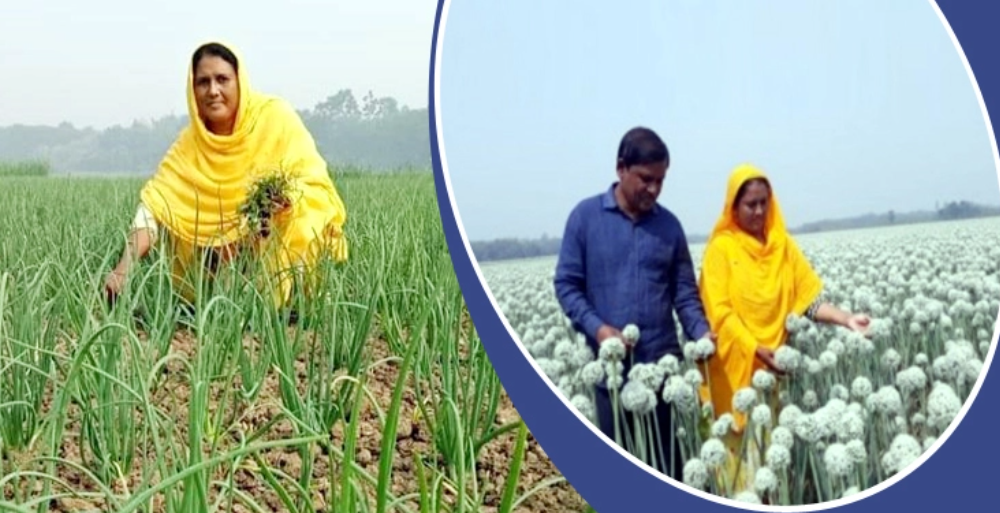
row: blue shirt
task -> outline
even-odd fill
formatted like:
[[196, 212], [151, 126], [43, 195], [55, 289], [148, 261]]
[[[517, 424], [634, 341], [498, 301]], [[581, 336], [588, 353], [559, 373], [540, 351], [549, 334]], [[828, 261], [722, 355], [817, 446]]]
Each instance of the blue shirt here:
[[618, 206], [614, 194], [616, 182], [605, 193], [582, 200], [572, 211], [566, 225], [554, 280], [556, 296], [575, 329], [584, 334], [590, 347], [597, 351], [596, 333], [603, 323], [622, 331], [627, 324], [634, 324], [640, 329], [640, 338], [634, 350], [635, 362], [654, 362], [667, 353], [682, 354], [673, 316], [675, 310], [686, 337], [693, 340], [705, 335], [709, 329], [700, 299], [691, 256], [683, 228], [674, 214], [657, 203], [651, 211], [634, 221]]

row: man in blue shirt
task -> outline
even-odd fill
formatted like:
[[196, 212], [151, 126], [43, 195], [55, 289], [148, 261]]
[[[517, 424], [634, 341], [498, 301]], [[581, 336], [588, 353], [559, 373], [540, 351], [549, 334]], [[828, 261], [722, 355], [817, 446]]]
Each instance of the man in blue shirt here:
[[[686, 336], [693, 340], [705, 337], [713, 339], [700, 299], [692, 261], [681, 222], [657, 201], [670, 161], [667, 147], [656, 133], [648, 128], [638, 127], [627, 132], [620, 143], [617, 162], [617, 181], [605, 192], [583, 200], [571, 212], [565, 229], [554, 280], [555, 291], [563, 310], [577, 330], [585, 335], [588, 345], [599, 355], [599, 344], [613, 336], [625, 341], [621, 331], [627, 324], [635, 324], [641, 333], [638, 343], [631, 349], [635, 362], [655, 363], [668, 352], [683, 358], [673, 315], [675, 311]], [[615, 438], [610, 398], [605, 383], [596, 388], [597, 410], [601, 430], [611, 438]], [[663, 402], [657, 389], [657, 411], [665, 451], [669, 450], [671, 419], [670, 406]], [[680, 473], [680, 451], [675, 447], [675, 472]], [[630, 357], [626, 356], [624, 362], [626, 379]]]

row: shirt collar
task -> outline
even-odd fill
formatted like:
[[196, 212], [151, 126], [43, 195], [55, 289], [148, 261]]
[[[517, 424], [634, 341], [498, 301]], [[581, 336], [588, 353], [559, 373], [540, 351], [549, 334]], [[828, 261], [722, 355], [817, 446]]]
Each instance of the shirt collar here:
[[605, 193], [601, 196], [601, 203], [602, 207], [606, 210], [620, 210], [615, 197], [615, 189], [619, 182], [615, 181], [617, 182], [612, 183]]
[[[619, 182], [617, 181], [612, 183], [605, 193], [601, 195], [601, 205], [604, 210], [615, 210], [624, 213], [619, 206], [615, 196], [615, 189]], [[653, 205], [653, 209], [639, 220], [649, 219], [658, 215], [662, 212], [663, 208], [658, 202]]]

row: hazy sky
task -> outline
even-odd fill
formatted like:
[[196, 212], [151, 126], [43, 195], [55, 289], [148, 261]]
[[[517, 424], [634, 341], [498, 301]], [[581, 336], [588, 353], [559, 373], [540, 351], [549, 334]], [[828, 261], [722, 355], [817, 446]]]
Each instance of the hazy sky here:
[[644, 124], [661, 133], [673, 156], [660, 202], [678, 214], [688, 233], [707, 233], [721, 210], [729, 171], [740, 162], [753, 161], [771, 175], [790, 226], [821, 219], [895, 210], [934, 209], [936, 201], [964, 199], [1000, 206], [1000, 188], [985, 119], [960, 56], [931, 3], [918, 1], [732, 1], [622, 0], [618, 2], [581, 1], [570, 4], [521, 0], [485, 2], [453, 0], [444, 34], [440, 91], [443, 134], [453, 191], [468, 238], [475, 240], [512, 236], [561, 235], [568, 212], [581, 198], [605, 191], [615, 178], [614, 162], [620, 137], [631, 127]]
[[415, 108], [427, 107], [428, 69], [436, 0], [302, 0], [271, 2], [173, 0], [165, 2], [138, 2], [127, 0], [47, 0], [36, 2], [3, 2], [0, 19], [0, 127], [16, 123], [54, 125], [66, 120], [78, 126], [104, 127], [171, 114], [186, 114], [185, 87], [188, 60], [195, 47], [211, 38], [224, 38], [242, 51], [253, 86], [265, 92], [282, 95], [298, 108], [311, 108], [341, 88], [351, 88], [359, 100], [369, 90]]

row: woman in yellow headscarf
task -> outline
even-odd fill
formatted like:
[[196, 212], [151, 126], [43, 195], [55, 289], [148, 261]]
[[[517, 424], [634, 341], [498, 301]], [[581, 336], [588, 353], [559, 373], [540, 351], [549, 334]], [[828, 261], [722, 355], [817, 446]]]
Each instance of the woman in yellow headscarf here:
[[[251, 90], [245, 64], [233, 47], [213, 42], [201, 46], [192, 55], [187, 82], [187, 100], [190, 123], [180, 134], [149, 181], [144, 185], [127, 248], [104, 284], [111, 298], [120, 293], [132, 263], [146, 255], [163, 230], [174, 252], [174, 282], [184, 297], [191, 300], [195, 289], [185, 277], [201, 262], [200, 255], [207, 252], [211, 260], [227, 261], [246, 248], [261, 256], [268, 275], [277, 280], [271, 283], [275, 303], [280, 307], [289, 300], [292, 287], [291, 271], [309, 270], [321, 255], [329, 255], [339, 262], [347, 260], [348, 251], [343, 229], [347, 212], [313, 139], [292, 106], [282, 99]], [[251, 195], [258, 180], [271, 180], [278, 175], [283, 178], [286, 195], [275, 198], [270, 213], [251, 223], [240, 211]]]
[[732, 413], [739, 432], [745, 424], [745, 415], [732, 410], [732, 401], [736, 392], [751, 385], [753, 372], [763, 368], [781, 374], [774, 361], [774, 353], [786, 340], [786, 319], [790, 313], [805, 316], [817, 322], [837, 324], [867, 335], [870, 319], [865, 315], [846, 312], [822, 300], [822, 282], [796, 243], [787, 231], [780, 207], [771, 183], [761, 170], [748, 163], [735, 168], [729, 178], [724, 208], [710, 236], [704, 253], [699, 286], [702, 300], [712, 331], [718, 334], [716, 353], [707, 362], [709, 378], [703, 392], [712, 403], [716, 415]]

